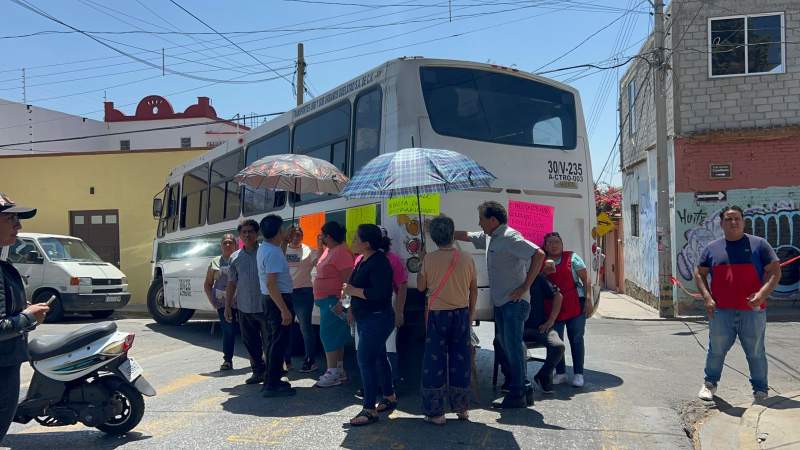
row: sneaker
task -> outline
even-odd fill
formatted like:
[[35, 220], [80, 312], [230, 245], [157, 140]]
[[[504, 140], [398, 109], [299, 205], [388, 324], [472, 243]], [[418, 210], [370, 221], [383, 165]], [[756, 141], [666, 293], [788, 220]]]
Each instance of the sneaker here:
[[249, 385], [256, 384], [264, 382], [265, 378], [265, 374], [263, 373], [253, 373], [249, 378], [245, 380], [245, 383]]
[[228, 361], [224, 361], [221, 365], [219, 370], [222, 371], [229, 371], [233, 369], [232, 364], [232, 362]]
[[315, 385], [315, 386], [320, 387], [329, 387], [341, 385], [342, 381], [340, 375], [336, 369], [328, 369], [319, 379]]
[[557, 374], [553, 376], [552, 384], [555, 385], [564, 384], [567, 380], [566, 374]]
[[346, 372], [345, 373], [344, 369], [337, 369], [339, 380], [342, 383], [346, 383], [350, 380], [349, 379]]
[[717, 386], [709, 382], [705, 382], [698, 394], [699, 398], [705, 401], [712, 401], [715, 393], [717, 389]]
[[762, 405], [765, 403], [768, 398], [768, 392], [764, 391], [755, 391], [753, 395], [754, 401], [753, 399], [753, 404]]
[[584, 384], [584, 379], [583, 374], [576, 374], [573, 376], [572, 385], [574, 387], [583, 387], [585, 383]]
[[312, 372], [318, 370], [318, 366], [315, 362], [314, 360], [306, 360], [299, 371], [302, 373], [307, 373]]

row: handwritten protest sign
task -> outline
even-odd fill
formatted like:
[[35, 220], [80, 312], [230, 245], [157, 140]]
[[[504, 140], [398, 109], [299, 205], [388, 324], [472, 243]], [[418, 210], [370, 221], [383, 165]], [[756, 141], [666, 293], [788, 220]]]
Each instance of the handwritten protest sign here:
[[364, 224], [376, 224], [376, 205], [374, 204], [359, 206], [346, 209], [346, 242], [348, 246], [352, 245], [353, 238], [359, 225]]
[[409, 214], [418, 215], [421, 208], [422, 215], [433, 216], [438, 216], [440, 213], [440, 193], [432, 193], [430, 194], [421, 194], [419, 197], [419, 209], [416, 195], [401, 196], [390, 198], [387, 203], [387, 212], [389, 216], [395, 216], [403, 214]]
[[316, 249], [317, 245], [317, 236], [321, 231], [321, 229], [325, 222], [325, 212], [319, 212], [317, 213], [311, 214], [300, 217], [299, 221], [299, 225], [303, 232], [303, 243], [307, 245], [312, 249]]
[[544, 235], [553, 231], [554, 215], [554, 207], [535, 203], [510, 200], [508, 210], [508, 225], [517, 230], [528, 240], [542, 247]]

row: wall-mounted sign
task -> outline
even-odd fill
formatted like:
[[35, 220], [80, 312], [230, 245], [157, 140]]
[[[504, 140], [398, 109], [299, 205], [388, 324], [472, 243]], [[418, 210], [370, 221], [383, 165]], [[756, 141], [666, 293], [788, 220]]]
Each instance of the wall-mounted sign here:
[[722, 163], [716, 164], [712, 163], [709, 166], [710, 179], [728, 179], [732, 178], [732, 163]]
[[726, 191], [717, 191], [715, 192], [695, 192], [694, 195], [696, 201], [725, 201], [727, 197]]

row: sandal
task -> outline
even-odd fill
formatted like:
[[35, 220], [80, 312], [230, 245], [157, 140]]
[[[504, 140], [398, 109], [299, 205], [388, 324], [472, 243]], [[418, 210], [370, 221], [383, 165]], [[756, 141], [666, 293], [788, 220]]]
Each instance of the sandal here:
[[[362, 410], [360, 413], [350, 420], [350, 426], [363, 426], [373, 424], [379, 420], [379, 416], [376, 414], [374, 415], [366, 410]], [[353, 421], [361, 417], [365, 417], [368, 420], [361, 422], [355, 422]]]
[[469, 412], [467, 411], [463, 411], [465, 412], [460, 412], [456, 413], [457, 417], [459, 421], [465, 421], [469, 420]]
[[380, 413], [393, 411], [397, 408], [398, 404], [398, 400], [391, 400], [384, 397], [376, 406], [377, 411]]
[[444, 415], [440, 415], [442, 416], [434, 416], [436, 417], [428, 416], [424, 416], [424, 421], [431, 424], [441, 426], [446, 424], [446, 419]]

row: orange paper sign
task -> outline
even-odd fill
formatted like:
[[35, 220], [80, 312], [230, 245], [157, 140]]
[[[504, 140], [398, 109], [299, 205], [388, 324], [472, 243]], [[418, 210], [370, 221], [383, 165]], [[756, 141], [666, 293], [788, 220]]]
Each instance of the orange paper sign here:
[[321, 229], [325, 222], [325, 212], [319, 212], [313, 214], [302, 216], [299, 220], [299, 225], [303, 232], [303, 243], [313, 249], [317, 249], [317, 236], [321, 231]]

